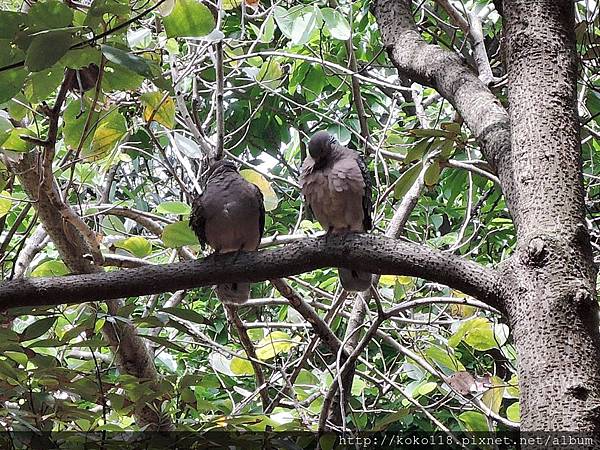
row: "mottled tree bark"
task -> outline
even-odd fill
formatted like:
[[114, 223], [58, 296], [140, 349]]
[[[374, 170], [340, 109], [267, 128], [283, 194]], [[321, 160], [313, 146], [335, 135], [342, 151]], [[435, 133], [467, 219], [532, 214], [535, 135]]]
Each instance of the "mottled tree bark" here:
[[[51, 178], [44, 181], [45, 174], [39, 161], [41, 154], [36, 151], [24, 155], [20, 161], [12, 165], [11, 169], [18, 177], [29, 198], [36, 201], [35, 206], [41, 222], [57, 249], [62, 259], [72, 272], [84, 274], [103, 274], [103, 269], [93, 264], [90, 258], [83, 256], [92, 252], [87, 242], [73, 224], [66, 219], [74, 211], [62, 199], [52, 173], [45, 175]], [[118, 369], [122, 373], [136, 377], [142, 382], [154, 383], [158, 381], [158, 373], [154, 364], [154, 357], [144, 340], [138, 336], [133, 325], [119, 321], [107, 322], [102, 329], [102, 334], [114, 352]], [[136, 405], [134, 413], [138, 427], [150, 430], [169, 430], [173, 428], [169, 419], [160, 413], [160, 401], [156, 400], [152, 405], [142, 404]], [[116, 315], [124, 303], [117, 297], [107, 301], [108, 313]], [[44, 293], [37, 296], [43, 301]], [[10, 302], [4, 307], [11, 307]]]
[[595, 296], [596, 273], [584, 215], [584, 197], [576, 91], [577, 69], [574, 24], [574, 2], [549, 0], [505, 0], [503, 4], [506, 42], [505, 55], [508, 72], [508, 97], [510, 106], [512, 178], [502, 187], [513, 194], [512, 214], [518, 231], [517, 252], [503, 265], [506, 286], [511, 288], [507, 308], [519, 356], [522, 426], [523, 430], [579, 430], [600, 433], [600, 341], [598, 333], [598, 306]]
[[517, 232], [518, 240], [516, 253], [501, 265], [500, 295], [505, 298], [507, 311], [519, 357], [522, 430], [573, 430], [600, 434], [600, 338], [598, 330], [598, 305], [595, 299], [596, 272], [584, 218], [584, 197], [576, 97], [577, 68], [574, 27], [574, 2], [546, 0], [506, 0], [502, 3], [505, 22], [506, 52], [510, 114], [506, 112], [492, 94], [460, 60], [456, 55], [422, 39], [413, 21], [408, 0], [380, 0], [375, 2], [374, 10], [389, 56], [401, 75], [435, 88], [454, 105], [478, 140], [485, 157], [498, 174]]

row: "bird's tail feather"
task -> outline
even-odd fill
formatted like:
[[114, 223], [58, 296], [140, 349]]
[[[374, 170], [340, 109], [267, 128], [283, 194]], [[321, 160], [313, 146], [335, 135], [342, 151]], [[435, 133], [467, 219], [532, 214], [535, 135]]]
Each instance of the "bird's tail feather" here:
[[343, 288], [348, 291], [360, 292], [365, 291], [370, 288], [372, 279], [372, 274], [365, 272], [359, 271], [343, 268], [338, 268], [339, 277]]
[[250, 283], [229, 283], [227, 284], [217, 285], [216, 290], [217, 295], [220, 301], [224, 303], [231, 304], [241, 304], [245, 303], [248, 299], [250, 294]]

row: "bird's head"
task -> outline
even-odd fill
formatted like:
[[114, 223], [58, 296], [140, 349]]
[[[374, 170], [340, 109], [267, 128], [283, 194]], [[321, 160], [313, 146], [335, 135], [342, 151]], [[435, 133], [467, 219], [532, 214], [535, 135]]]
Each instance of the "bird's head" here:
[[311, 157], [316, 161], [317, 161], [326, 156], [331, 152], [332, 145], [336, 143], [336, 139], [330, 134], [326, 131], [322, 130], [315, 133], [311, 138], [308, 144], [308, 150]]
[[214, 176], [222, 173], [229, 172], [237, 172], [237, 166], [232, 161], [223, 159], [215, 162], [209, 169], [207, 175], [206, 179], [209, 180]]

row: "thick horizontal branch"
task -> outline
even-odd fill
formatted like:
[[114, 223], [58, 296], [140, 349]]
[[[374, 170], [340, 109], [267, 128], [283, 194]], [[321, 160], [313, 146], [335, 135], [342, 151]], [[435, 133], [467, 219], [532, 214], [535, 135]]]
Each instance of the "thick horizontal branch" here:
[[375, 273], [415, 276], [446, 285], [472, 296], [502, 311], [502, 304], [497, 272], [455, 255], [440, 252], [424, 246], [376, 235], [354, 234], [350, 235], [337, 235], [305, 239], [277, 249], [256, 252], [210, 256], [201, 260], [189, 261], [108, 272], [45, 278], [32, 278], [10, 281], [0, 284], [0, 309], [21, 306], [32, 306], [87, 302], [168, 292], [228, 282], [256, 282], [298, 274], [325, 267], [343, 267]]

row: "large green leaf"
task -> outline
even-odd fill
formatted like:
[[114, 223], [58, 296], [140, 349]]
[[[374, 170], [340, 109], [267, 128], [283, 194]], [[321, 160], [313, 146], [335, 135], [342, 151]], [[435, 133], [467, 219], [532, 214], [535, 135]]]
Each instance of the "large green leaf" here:
[[162, 18], [168, 38], [179, 37], [202, 37], [208, 35], [215, 27], [215, 20], [209, 8], [205, 5], [195, 0], [177, 0], [173, 9], [169, 15]]
[[338, 11], [331, 8], [322, 8], [321, 11], [323, 18], [325, 22], [325, 27], [329, 32], [333, 38], [342, 40], [346, 40], [350, 39], [351, 35], [351, 29], [349, 24], [345, 17]]
[[189, 221], [186, 220], [167, 225], [164, 229], [161, 238], [166, 247], [177, 248], [189, 245], [197, 245], [199, 242], [194, 232], [189, 226]]
[[40, 337], [44, 334], [53, 326], [57, 319], [57, 317], [46, 317], [35, 321], [29, 325], [23, 331], [20, 336], [20, 341], [26, 341]]
[[[0, 72], [0, 104], [5, 102], [11, 99], [20, 91], [28, 73], [22, 67], [17, 67], [9, 70], [4, 70]], [[23, 60], [24, 55], [19, 49], [15, 47], [7, 40], [0, 40], [0, 67], [7, 67]]]
[[24, 128], [18, 127], [11, 130], [9, 135], [4, 141], [1, 146], [1, 148], [9, 151], [22, 153], [31, 150], [34, 146], [33, 144], [21, 138], [22, 135], [27, 135], [31, 136], [34, 134], [31, 130]]
[[27, 14], [27, 22], [30, 27], [35, 30], [38, 31], [45, 29], [61, 28], [71, 26], [73, 19], [73, 10], [64, 3], [56, 0], [35, 2]]
[[13, 39], [21, 27], [24, 23], [26, 19], [26, 15], [20, 12], [6, 11], [0, 11], [0, 39]]
[[151, 78], [153, 75], [149, 63], [146, 59], [118, 48], [103, 44], [101, 47], [103, 53], [107, 60], [124, 67], [129, 70], [146, 77]]
[[25, 62], [25, 66], [32, 72], [37, 72], [52, 66], [62, 57], [67, 53], [73, 42], [73, 38], [71, 33], [67, 31], [51, 31], [51, 32], [40, 34], [33, 38], [27, 50]]
[[63, 79], [64, 73], [64, 67], [58, 65], [52, 66], [54, 67], [37, 72], [31, 74], [26, 84], [25, 93], [29, 101], [33, 103], [38, 103], [44, 100], [57, 89]]
[[[84, 143], [82, 147], [84, 149], [90, 146], [100, 115], [98, 111], [93, 112], [87, 129], [84, 136], [85, 125], [89, 112], [90, 105], [86, 102], [81, 102], [77, 100], [72, 100], [67, 106], [63, 114], [63, 118], [64, 122], [63, 131], [64, 142], [71, 147], [77, 148], [79, 144], [80, 140], [84, 139]], [[84, 108], [82, 112], [82, 107]]]
[[181, 202], [173, 201], [165, 201], [158, 205], [156, 209], [157, 213], [165, 214], [186, 215], [190, 214], [191, 210], [190, 206], [185, 203]]

